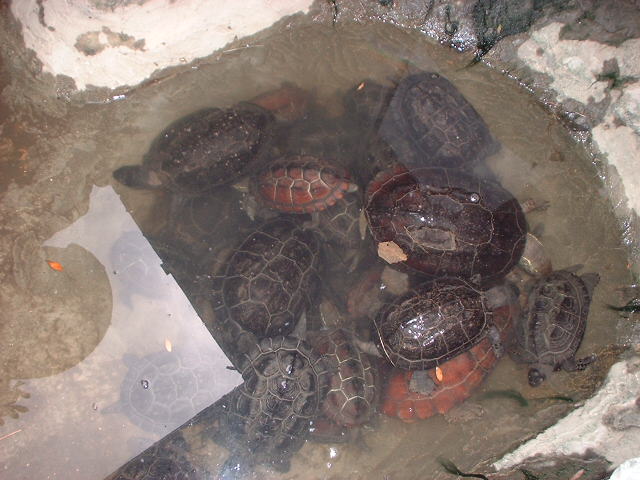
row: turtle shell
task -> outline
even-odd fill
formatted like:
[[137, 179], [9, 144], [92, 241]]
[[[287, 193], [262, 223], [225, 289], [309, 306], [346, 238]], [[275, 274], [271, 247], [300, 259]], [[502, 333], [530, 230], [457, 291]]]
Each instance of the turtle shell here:
[[330, 242], [340, 248], [349, 249], [354, 249], [360, 247], [362, 242], [359, 226], [362, 205], [360, 197], [355, 193], [351, 193], [337, 200], [335, 204], [320, 212], [319, 217], [319, 229], [323, 236]]
[[[408, 423], [428, 418], [436, 414], [444, 414], [470, 397], [491, 371], [498, 361], [498, 355], [489, 336], [484, 336], [479, 342], [468, 350], [441, 364], [438, 371], [434, 368], [422, 372], [395, 370], [391, 375], [384, 393], [383, 411], [388, 415], [399, 418]], [[506, 341], [512, 329], [513, 320], [518, 317], [520, 311], [516, 301], [493, 309], [493, 320], [500, 333], [501, 340]], [[430, 388], [425, 390], [415, 387], [414, 375], [426, 375]]]
[[247, 169], [261, 154], [270, 136], [271, 125], [274, 121], [272, 113], [255, 105], [244, 103], [229, 109], [209, 108], [194, 112], [172, 123], [155, 139], [145, 157], [141, 166], [124, 166], [113, 172], [114, 178], [125, 185], [135, 188], [162, 188], [177, 193], [189, 195], [200, 195], [208, 192], [220, 185], [233, 183], [246, 173]]
[[372, 237], [377, 243], [392, 242], [403, 252], [395, 265], [423, 274], [436, 277], [453, 276], [472, 280], [485, 285], [501, 279], [517, 264], [524, 250], [527, 228], [525, 216], [518, 202], [510, 193], [495, 182], [478, 179], [461, 171], [441, 168], [421, 168], [410, 170], [398, 164], [392, 171], [382, 172], [368, 185], [365, 202], [365, 211]]
[[254, 188], [262, 202], [273, 209], [289, 213], [307, 213], [323, 210], [334, 204], [348, 192], [356, 191], [357, 186], [351, 182], [349, 173], [341, 167], [332, 165], [327, 161], [308, 155], [293, 155], [278, 160], [269, 165], [256, 176]]
[[361, 425], [367, 422], [374, 410], [376, 393], [374, 370], [367, 356], [357, 349], [349, 332], [343, 329], [318, 332], [309, 338], [315, 352], [324, 357], [329, 367], [331, 373], [329, 377], [329, 389], [322, 407], [322, 412], [331, 420], [341, 425], [350, 427]]
[[218, 325], [209, 326], [215, 331], [221, 330], [226, 335], [231, 324], [235, 324], [261, 338], [291, 333], [301, 315], [312, 303], [318, 285], [319, 241], [313, 231], [304, 229], [290, 218], [279, 217], [263, 224], [250, 233], [233, 251], [219, 273], [212, 280], [212, 303]]
[[246, 357], [246, 365], [240, 370], [245, 381], [237, 390], [229, 405], [229, 427], [232, 434], [241, 438], [240, 444], [250, 453], [252, 462], [261, 459], [271, 462], [283, 456], [287, 457], [299, 449], [308, 434], [311, 422], [319, 412], [327, 391], [328, 379], [328, 372], [325, 360], [317, 354], [303, 341], [294, 337], [263, 338]]
[[480, 161], [497, 150], [497, 145], [480, 115], [451, 82], [440, 75], [432, 72], [422, 72], [405, 77], [395, 90], [380, 128], [380, 136], [389, 144], [396, 154], [404, 163], [413, 167], [426, 166], [440, 166], [454, 168], [467, 168]]
[[485, 303], [481, 293], [462, 280], [451, 278], [437, 280], [426, 284], [382, 308], [374, 320], [376, 344], [380, 352], [394, 367], [406, 370], [423, 370], [437, 366], [467, 350], [480, 341], [492, 321], [492, 315]]
[[511, 353], [514, 360], [521, 362], [549, 366], [556, 370], [568, 361], [573, 361], [584, 336], [592, 293], [599, 280], [599, 276], [594, 273], [579, 276], [568, 270], [558, 270], [539, 280], [530, 292], [526, 315], [522, 321], [516, 324], [516, 346]]

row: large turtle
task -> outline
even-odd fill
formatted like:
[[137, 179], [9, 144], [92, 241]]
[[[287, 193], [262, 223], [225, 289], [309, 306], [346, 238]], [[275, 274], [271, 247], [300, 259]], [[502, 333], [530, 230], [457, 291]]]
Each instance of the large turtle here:
[[232, 183], [239, 179], [264, 151], [270, 135], [271, 126], [274, 120], [270, 112], [256, 105], [241, 103], [230, 109], [209, 108], [197, 111], [179, 119], [164, 129], [152, 143], [149, 151], [145, 154], [142, 165], [133, 165], [121, 167], [113, 172], [114, 178], [125, 185], [134, 188], [163, 189], [184, 195], [200, 195], [208, 192], [220, 185]]
[[453, 278], [443, 278], [425, 284], [392, 302], [383, 306], [374, 321], [375, 334], [374, 339], [379, 351], [394, 367], [407, 370], [424, 370], [440, 365], [449, 359], [469, 349], [483, 338], [492, 326], [492, 314], [481, 292], [462, 280]]
[[[386, 385], [382, 410], [388, 415], [397, 417], [406, 422], [411, 423], [419, 419], [425, 419], [437, 414], [444, 414], [467, 399], [484, 380], [496, 364], [502, 353], [501, 349], [496, 347], [495, 339], [486, 334], [479, 342], [469, 349], [448, 360], [437, 367], [422, 371], [393, 370]], [[510, 291], [510, 286], [507, 290], [504, 300], [492, 304], [492, 320], [499, 333], [501, 342], [507, 342], [511, 333], [513, 324], [519, 318], [520, 309], [515, 292]]]
[[476, 283], [486, 285], [502, 279], [520, 259], [524, 248], [527, 229], [526, 219], [519, 203], [510, 193], [495, 182], [480, 179], [458, 170], [433, 167], [418, 168], [410, 170], [400, 164], [391, 171], [382, 172], [368, 185], [365, 202], [365, 211], [371, 233], [381, 254], [381, 247], [392, 246], [396, 254], [387, 261], [427, 276], [455, 276], [471, 280]]
[[544, 381], [551, 371], [562, 369], [569, 371], [581, 370], [596, 359], [594, 355], [576, 360], [575, 355], [583, 339], [592, 295], [600, 276], [596, 273], [591, 273], [580, 276], [569, 270], [558, 270], [540, 279], [529, 294], [528, 308], [521, 322], [516, 323], [515, 342], [510, 352], [513, 359], [518, 362], [531, 364], [528, 374], [528, 381], [531, 386], [538, 386]]
[[380, 135], [391, 147], [402, 162], [411, 167], [428, 166], [438, 166], [454, 168], [469, 168], [497, 150], [497, 145], [480, 115], [451, 82], [435, 72], [421, 72], [405, 77], [396, 88], [380, 127]]
[[[232, 252], [219, 271], [213, 272], [210, 298], [213, 310], [213, 318], [207, 325], [216, 338], [227, 337], [234, 324], [260, 338], [278, 335], [286, 335], [292, 332], [301, 316], [312, 303], [318, 283], [318, 272], [320, 243], [313, 230], [306, 230], [291, 218], [279, 217], [260, 225], [243, 240]], [[234, 345], [238, 339], [230, 338]]]

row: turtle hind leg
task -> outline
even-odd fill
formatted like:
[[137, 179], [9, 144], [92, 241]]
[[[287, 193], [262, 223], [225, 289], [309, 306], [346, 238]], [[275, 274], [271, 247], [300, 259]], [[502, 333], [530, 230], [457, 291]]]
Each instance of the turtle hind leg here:
[[561, 364], [561, 368], [567, 372], [580, 371], [584, 370], [592, 363], [597, 359], [597, 355], [593, 354], [579, 359], [571, 358], [566, 360]]

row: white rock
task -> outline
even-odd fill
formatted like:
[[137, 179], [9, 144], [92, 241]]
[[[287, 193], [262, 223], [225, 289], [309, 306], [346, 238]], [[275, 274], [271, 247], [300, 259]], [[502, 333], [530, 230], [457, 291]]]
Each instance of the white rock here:
[[538, 455], [554, 456], [561, 455], [583, 455], [589, 449], [603, 456], [616, 466], [628, 459], [640, 456], [640, 429], [633, 427], [626, 429], [615, 429], [602, 422], [604, 418], [611, 413], [612, 407], [634, 404], [640, 390], [640, 356], [617, 363], [612, 367], [601, 389], [580, 408], [575, 410], [548, 429], [523, 445], [494, 464], [498, 470], [512, 467], [531, 457]]
[[283, 17], [300, 11], [307, 12], [313, 0], [250, 0], [236, 1], [214, 0], [155, 0], [151, 2], [137, 2], [108, 9], [95, 8], [86, 0], [48, 0], [42, 3], [35, 0], [11, 1], [11, 12], [21, 22], [26, 46], [36, 52], [45, 72], [68, 75], [75, 80], [77, 88], [81, 90], [90, 85], [113, 88], [123, 85], [136, 85], [157, 69], [188, 62], [208, 55], [237, 38], [248, 36], [268, 27]]
[[628, 460], [620, 465], [612, 474], [609, 480], [636, 480], [640, 479], [640, 457]]

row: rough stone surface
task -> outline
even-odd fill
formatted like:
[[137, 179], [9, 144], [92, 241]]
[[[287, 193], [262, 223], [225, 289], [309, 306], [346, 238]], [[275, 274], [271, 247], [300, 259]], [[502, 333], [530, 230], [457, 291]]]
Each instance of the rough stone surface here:
[[610, 478], [610, 480], [637, 480], [640, 476], [640, 456], [626, 461], [619, 466], [613, 473]]
[[585, 402], [583, 406], [574, 411], [535, 438], [521, 446], [494, 464], [498, 470], [508, 468], [537, 455], [549, 456], [558, 455], [581, 455], [590, 450], [608, 459], [615, 466], [619, 465], [627, 459], [635, 457], [640, 453], [640, 429], [630, 426], [621, 428], [613, 425], [609, 419], [612, 413], [612, 407], [635, 404], [640, 388], [640, 357], [635, 357], [614, 364], [603, 386], [597, 394]]
[[196, 59], [210, 54], [237, 38], [245, 37], [265, 28], [285, 16], [308, 10], [312, 0], [248, 0], [241, 2], [228, 2], [216, 0], [164, 0], [151, 2], [111, 1], [95, 1], [92, 8], [83, 2], [72, 2], [64, 0], [18, 0], [11, 3], [12, 14], [21, 22], [26, 46], [36, 52], [45, 72], [71, 77], [80, 91], [90, 85], [114, 88], [123, 85], [135, 85], [151, 75], [154, 71], [172, 65], [186, 64]]

